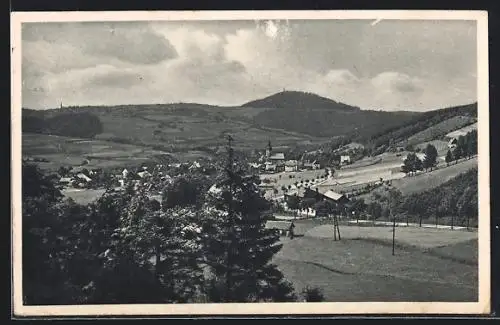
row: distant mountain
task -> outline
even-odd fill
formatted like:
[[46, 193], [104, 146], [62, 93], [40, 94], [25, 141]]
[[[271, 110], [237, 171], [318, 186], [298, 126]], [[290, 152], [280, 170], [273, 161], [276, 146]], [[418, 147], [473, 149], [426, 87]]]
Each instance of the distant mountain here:
[[386, 112], [362, 110], [360, 108], [337, 102], [331, 99], [309, 93], [294, 91], [285, 91], [264, 98], [246, 103], [242, 107], [253, 108], [268, 108], [253, 117], [253, 122], [258, 125], [276, 128], [322, 137], [328, 137], [360, 134], [364, 136], [369, 136], [382, 130], [399, 126], [405, 124], [419, 112]]
[[296, 91], [283, 91], [267, 97], [260, 99], [248, 102], [240, 106], [243, 107], [268, 108], [300, 109], [332, 109], [344, 111], [359, 111], [360, 107], [355, 107], [348, 105], [311, 93]]

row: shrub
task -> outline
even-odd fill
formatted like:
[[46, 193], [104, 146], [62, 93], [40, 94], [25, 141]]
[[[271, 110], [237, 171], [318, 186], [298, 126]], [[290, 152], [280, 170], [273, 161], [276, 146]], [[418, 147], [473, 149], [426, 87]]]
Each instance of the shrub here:
[[303, 301], [308, 302], [323, 302], [325, 299], [321, 289], [316, 287], [312, 287], [306, 286], [302, 291], [302, 295]]

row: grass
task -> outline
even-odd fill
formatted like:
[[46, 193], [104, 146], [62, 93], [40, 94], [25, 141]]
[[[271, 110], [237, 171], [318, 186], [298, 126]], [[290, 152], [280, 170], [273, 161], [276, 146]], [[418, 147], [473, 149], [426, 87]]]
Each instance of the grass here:
[[88, 168], [104, 168], [128, 166], [135, 166], [151, 159], [156, 156], [166, 156], [171, 154], [166, 152], [157, 150], [147, 147], [95, 139], [84, 139], [38, 134], [23, 134], [22, 141], [22, 152], [23, 156], [42, 157], [49, 161], [38, 165], [43, 169], [56, 170], [62, 165], [75, 167], [81, 165], [85, 159], [89, 160]]
[[221, 136], [225, 132], [231, 132], [237, 144], [244, 148], [264, 148], [267, 143], [268, 139], [273, 139], [273, 145], [289, 145], [304, 141], [323, 142], [325, 139], [294, 132], [257, 126], [251, 122], [251, 117], [266, 109], [251, 110], [240, 108], [221, 108], [213, 107], [205, 108], [201, 107], [187, 107], [180, 109], [169, 110], [147, 109], [138, 109], [129, 115], [113, 111], [95, 111], [103, 123], [105, 137], [113, 137], [130, 139], [136, 143], [141, 143], [149, 145], [173, 145], [178, 144], [185, 147], [202, 145], [210, 147], [221, 145], [223, 140]]
[[462, 161], [456, 164], [452, 164], [446, 168], [442, 168], [426, 173], [415, 176], [407, 177], [392, 181], [392, 186], [399, 189], [405, 195], [424, 191], [436, 187], [456, 176], [472, 168], [477, 167], [477, 157], [468, 160]]
[[474, 118], [465, 116], [457, 116], [450, 118], [443, 121], [426, 129], [415, 134], [408, 138], [407, 143], [408, 144], [416, 145], [417, 144], [428, 141], [444, 136], [450, 132], [461, 128], [474, 122], [475, 120]]
[[[360, 235], [355, 226], [341, 227], [342, 240], [336, 242], [331, 238], [321, 238], [316, 235], [318, 231], [314, 225], [307, 231], [304, 226], [308, 221], [295, 223], [302, 224], [306, 234], [291, 240], [286, 239], [282, 249], [275, 257], [274, 261], [299, 292], [304, 286], [317, 286], [322, 288], [328, 301], [477, 301], [477, 256], [473, 253], [477, 248], [477, 239], [459, 238], [469, 233], [455, 232], [451, 235], [446, 235], [446, 230], [427, 232], [426, 241], [433, 238], [435, 244], [431, 248], [422, 240], [418, 240], [420, 232], [406, 233], [401, 229], [397, 229], [398, 246], [395, 256], [392, 256], [391, 247], [383, 240], [376, 240], [381, 237], [384, 239], [388, 228], [372, 229], [373, 233]], [[326, 225], [317, 227], [326, 231]]]
[[74, 190], [76, 189], [72, 189], [70, 190], [63, 190], [62, 193], [66, 196], [72, 199], [77, 203], [79, 204], [86, 205], [96, 200], [104, 194], [105, 190], [103, 189], [82, 189]]

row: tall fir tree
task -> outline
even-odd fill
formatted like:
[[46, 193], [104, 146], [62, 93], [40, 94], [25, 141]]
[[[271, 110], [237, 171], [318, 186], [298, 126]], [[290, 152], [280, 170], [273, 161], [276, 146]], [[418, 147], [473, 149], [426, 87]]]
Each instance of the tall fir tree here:
[[232, 138], [228, 135], [227, 158], [214, 185], [209, 190], [204, 211], [203, 225], [205, 262], [208, 267], [209, 281], [207, 288], [210, 301], [221, 302], [294, 301], [296, 297], [291, 284], [286, 281], [276, 265], [271, 263], [272, 258], [281, 248], [278, 235], [272, 229], [266, 229], [266, 218], [265, 213], [270, 207], [269, 203], [263, 196], [258, 186], [258, 177], [251, 175], [247, 176], [242, 165], [235, 160], [232, 145]]
[[437, 163], [437, 158], [438, 154], [437, 150], [432, 144], [428, 144], [426, 147], [425, 152], [425, 157], [423, 161], [423, 168], [428, 169], [429, 167], [432, 171], [432, 169]]

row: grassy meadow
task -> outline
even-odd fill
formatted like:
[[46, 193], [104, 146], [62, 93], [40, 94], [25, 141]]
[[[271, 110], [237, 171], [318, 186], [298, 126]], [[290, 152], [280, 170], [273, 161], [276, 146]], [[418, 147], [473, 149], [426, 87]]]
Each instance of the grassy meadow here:
[[283, 239], [283, 247], [273, 260], [299, 291], [306, 286], [317, 286], [322, 288], [327, 301], [345, 302], [354, 301], [477, 301], [478, 290], [477, 243], [477, 233], [473, 232], [411, 228], [397, 228], [396, 233], [396, 255], [392, 255], [390, 239], [392, 235], [391, 229], [386, 227], [375, 227], [369, 228], [353, 226], [341, 226], [340, 231], [343, 238], [339, 241], [333, 241], [333, 225], [307, 225], [308, 221], [297, 221], [297, 228], [299, 236], [293, 239]]

